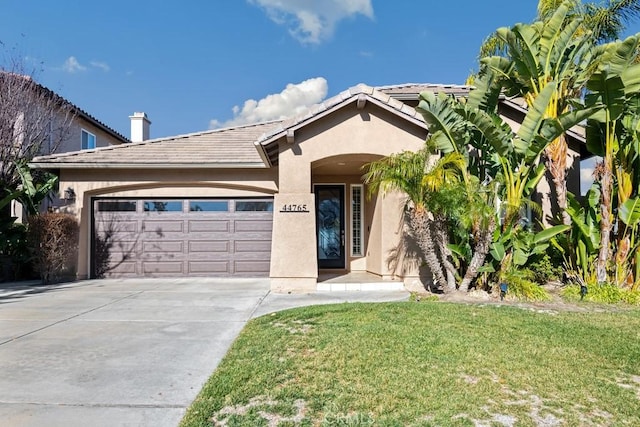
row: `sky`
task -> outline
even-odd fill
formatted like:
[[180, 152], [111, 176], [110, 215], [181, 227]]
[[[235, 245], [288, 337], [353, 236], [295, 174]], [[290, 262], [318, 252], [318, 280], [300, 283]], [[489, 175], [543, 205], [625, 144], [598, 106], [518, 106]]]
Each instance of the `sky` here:
[[408, 83], [462, 84], [475, 67], [478, 48], [483, 40], [498, 27], [531, 21], [535, 17], [537, 0], [487, 0], [480, 2], [465, 0], [205, 0], [159, 1], [0, 0], [0, 14], [4, 18], [0, 30], [0, 52], [5, 69], [10, 59], [19, 59], [25, 70], [37, 80], [125, 136], [130, 134], [129, 116], [134, 112], [145, 111], [151, 121], [151, 138], [157, 138], [201, 131], [213, 128], [276, 119], [291, 115], [359, 83], [375, 86]]

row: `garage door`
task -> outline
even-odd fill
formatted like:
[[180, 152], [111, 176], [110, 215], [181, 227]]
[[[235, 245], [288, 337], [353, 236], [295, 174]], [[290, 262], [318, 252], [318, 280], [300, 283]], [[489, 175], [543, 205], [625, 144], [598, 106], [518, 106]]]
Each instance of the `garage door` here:
[[273, 210], [273, 199], [93, 199], [94, 225], [92, 251], [92, 267], [93, 277], [159, 277], [208, 276], [265, 277], [269, 275]]

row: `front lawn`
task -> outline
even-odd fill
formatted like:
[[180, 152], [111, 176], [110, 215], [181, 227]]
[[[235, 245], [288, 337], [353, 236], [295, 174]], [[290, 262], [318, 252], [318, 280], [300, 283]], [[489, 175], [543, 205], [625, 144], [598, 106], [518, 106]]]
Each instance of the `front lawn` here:
[[264, 316], [249, 323], [186, 414], [181, 426], [268, 426], [356, 425], [405, 426], [471, 426], [640, 425], [640, 310], [616, 310], [609, 312], [576, 313], [517, 308], [504, 305], [469, 305], [434, 302], [377, 304], [347, 304], [301, 308]]

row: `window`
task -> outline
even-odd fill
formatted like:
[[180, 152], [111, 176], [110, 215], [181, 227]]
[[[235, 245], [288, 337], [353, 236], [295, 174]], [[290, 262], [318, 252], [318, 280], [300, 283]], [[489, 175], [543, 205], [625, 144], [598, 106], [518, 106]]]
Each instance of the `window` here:
[[103, 212], [136, 212], [136, 201], [98, 201], [98, 211]]
[[228, 212], [228, 201], [225, 200], [221, 201], [201, 201], [193, 200], [189, 202], [189, 212]]
[[183, 205], [182, 201], [144, 201], [144, 212], [182, 212]]
[[362, 229], [363, 217], [362, 194], [363, 189], [362, 185], [351, 185], [351, 235], [352, 239], [351, 252], [352, 256], [363, 256], [363, 238]]
[[96, 138], [94, 134], [88, 132], [83, 129], [81, 131], [81, 147], [83, 150], [96, 148]]
[[239, 200], [235, 202], [235, 211], [238, 212], [242, 211], [245, 212], [259, 212], [257, 211], [266, 212], [273, 212], [273, 201], [241, 201]]

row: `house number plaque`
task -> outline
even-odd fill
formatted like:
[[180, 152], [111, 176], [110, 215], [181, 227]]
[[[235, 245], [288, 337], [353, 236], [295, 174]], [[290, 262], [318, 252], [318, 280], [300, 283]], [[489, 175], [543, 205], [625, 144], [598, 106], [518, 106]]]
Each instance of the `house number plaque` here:
[[310, 213], [306, 204], [283, 204], [280, 210], [281, 213]]

